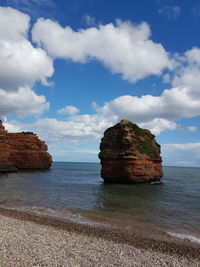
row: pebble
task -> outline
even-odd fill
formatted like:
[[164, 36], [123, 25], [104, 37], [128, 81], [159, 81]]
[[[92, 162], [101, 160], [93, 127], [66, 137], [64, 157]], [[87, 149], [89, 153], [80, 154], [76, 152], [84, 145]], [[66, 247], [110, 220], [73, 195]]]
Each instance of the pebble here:
[[157, 267], [161, 266], [180, 267], [200, 267], [199, 260], [185, 258], [181, 256], [175, 255], [144, 249], [138, 249], [131, 245], [121, 243], [117, 243], [113, 241], [68, 231], [57, 229], [51, 226], [41, 225], [28, 221], [24, 221], [0, 215], [0, 267], [14, 267], [50, 266], [55, 267], [60, 266], [87, 267], [92, 267], [97, 266], [102, 267], [106, 266], [141, 267]]

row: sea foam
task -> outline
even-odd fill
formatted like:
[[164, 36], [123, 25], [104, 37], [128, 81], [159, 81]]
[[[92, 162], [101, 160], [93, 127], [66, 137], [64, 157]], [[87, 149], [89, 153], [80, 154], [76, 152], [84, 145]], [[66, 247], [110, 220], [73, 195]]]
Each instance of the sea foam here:
[[188, 234], [179, 233], [167, 232], [169, 235], [180, 239], [196, 243], [200, 244], [200, 237], [193, 236]]

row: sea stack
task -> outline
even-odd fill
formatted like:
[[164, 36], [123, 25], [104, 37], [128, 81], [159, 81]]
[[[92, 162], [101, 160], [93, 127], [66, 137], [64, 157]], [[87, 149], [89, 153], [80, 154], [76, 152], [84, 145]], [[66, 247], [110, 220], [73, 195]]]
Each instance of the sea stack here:
[[155, 137], [149, 130], [140, 128], [135, 124], [130, 121], [126, 120], [122, 120], [112, 127], [107, 129], [104, 133], [104, 135], [101, 141], [99, 157], [101, 161], [102, 168], [101, 175], [105, 182], [114, 183], [134, 183], [155, 182], [160, 180], [163, 175], [162, 168], [162, 160], [160, 156], [160, 145], [156, 142]]
[[14, 133], [8, 133], [2, 124], [2, 121], [0, 121], [0, 172], [8, 172], [17, 171], [23, 169], [49, 169], [51, 165], [52, 161], [52, 157], [47, 151], [48, 148], [46, 144], [38, 138], [38, 136], [30, 132]]

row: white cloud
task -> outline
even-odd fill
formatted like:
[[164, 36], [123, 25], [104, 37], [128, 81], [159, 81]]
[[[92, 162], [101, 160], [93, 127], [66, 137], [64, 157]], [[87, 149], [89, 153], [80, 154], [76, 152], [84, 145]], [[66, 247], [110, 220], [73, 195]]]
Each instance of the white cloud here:
[[43, 50], [33, 48], [29, 42], [25, 40], [19, 43], [11, 43], [0, 40], [0, 70], [1, 68], [0, 77], [0, 86], [6, 90], [17, 90], [18, 87], [23, 86], [31, 86], [37, 81], [41, 81], [44, 85], [48, 85], [46, 78], [51, 76], [53, 73], [53, 67], [50, 58], [48, 58]]
[[148, 24], [143, 22], [143, 23], [136, 25], [126, 22], [119, 21], [115, 24], [100, 25], [99, 27], [93, 27], [83, 30], [75, 31], [69, 26], [64, 28], [52, 20], [40, 18], [34, 26], [32, 32], [33, 40], [47, 50], [49, 54], [56, 58], [62, 58], [69, 59], [75, 62], [85, 63], [91, 60], [97, 60], [99, 61], [114, 73], [121, 74], [124, 79], [133, 82], [148, 76], [152, 74], [156, 75], [160, 75], [163, 69], [172, 67], [173, 63], [169, 58], [167, 53], [161, 44], [155, 43], [150, 39], [151, 32]]
[[39, 96], [30, 88], [35, 82], [39, 81], [48, 86], [47, 78], [53, 74], [53, 62], [47, 55], [45, 51], [39, 48], [35, 48], [28, 39], [30, 17], [27, 15], [12, 8], [6, 7], [0, 7], [0, 83], [0, 117], [3, 118], [10, 114], [22, 117], [41, 114], [49, 108], [49, 104], [46, 100], [45, 96]]
[[[166, 90], [159, 96], [146, 95], [139, 98], [129, 95], [116, 98], [100, 107], [97, 104], [93, 103], [93, 108], [95, 109], [96, 113], [92, 115], [77, 115], [69, 116], [67, 121], [63, 121], [49, 118], [41, 119], [30, 125], [22, 125], [23, 130], [31, 131], [35, 131], [41, 135], [43, 139], [49, 142], [58, 142], [62, 140], [76, 145], [82, 142], [87, 142], [93, 140], [99, 140], [103, 134], [104, 130], [122, 119], [128, 119], [140, 125], [140, 127], [147, 128], [157, 135], [166, 130], [174, 130], [179, 127], [175, 120], [200, 115], [200, 99], [196, 99], [190, 96], [190, 89], [178, 87]], [[189, 130], [194, 130], [194, 128], [189, 128]]]
[[177, 19], [181, 14], [181, 7], [177, 6], [166, 6], [164, 7], [159, 9], [158, 12], [159, 13], [167, 17], [168, 19], [173, 20]]
[[58, 110], [58, 114], [63, 114], [74, 115], [78, 113], [79, 113], [79, 109], [77, 107], [73, 106], [66, 106], [63, 108]]
[[181, 166], [188, 166], [199, 167], [200, 157], [200, 144], [199, 142], [197, 143], [175, 144], [166, 144], [162, 145], [162, 152], [164, 161], [166, 165]]
[[181, 56], [181, 61], [178, 68], [177, 69], [174, 74], [173, 80], [172, 82], [173, 86], [184, 86], [190, 88], [190, 94], [195, 98], [200, 98], [200, 89], [199, 91], [200, 85], [200, 78], [199, 80], [200, 72], [200, 49], [195, 47], [190, 50], [186, 51], [182, 57]]
[[95, 26], [96, 22], [95, 23], [95, 18], [91, 16], [86, 14], [86, 15], [83, 16], [83, 20], [85, 21], [86, 25], [91, 26]]
[[[50, 118], [40, 119], [35, 122], [31, 124], [23, 124], [15, 121], [7, 122], [7, 127], [11, 127], [9, 128], [14, 130], [16, 125], [17, 129], [20, 127], [21, 131], [32, 131], [37, 133], [41, 138], [45, 140], [49, 143], [54, 143], [63, 141], [68, 143], [72, 145], [77, 145], [94, 140], [100, 141], [104, 131], [109, 127], [116, 123], [123, 118], [127, 119], [127, 115], [125, 114], [122, 116], [115, 111], [110, 110], [108, 113], [103, 111], [97, 113], [93, 115], [77, 115], [69, 117], [67, 121], [64, 121]], [[135, 117], [133, 113], [131, 120], [138, 123], [140, 127], [147, 128], [153, 132], [154, 134], [158, 134], [162, 131], [167, 130], [173, 130], [177, 128], [177, 124], [166, 119], [159, 118], [151, 119], [145, 122], [134, 120]]]
[[11, 133], [21, 132], [22, 130], [21, 123], [17, 121], [7, 121], [6, 117], [5, 119], [1, 120], [3, 121], [3, 124], [6, 130]]
[[29, 16], [14, 9], [5, 7], [0, 7], [0, 70], [1, 68], [0, 77], [0, 88], [7, 90], [17, 90], [21, 86], [32, 86], [36, 81], [40, 81], [45, 84], [47, 84], [46, 78], [51, 76], [53, 73], [53, 66], [52, 61], [47, 55], [45, 51], [39, 48], [34, 48], [27, 38], [29, 26]]
[[127, 95], [116, 98], [112, 101], [108, 102], [102, 107], [95, 107], [98, 111], [108, 116], [111, 114], [117, 115], [120, 118], [124, 117], [130, 120], [137, 122], [148, 122], [152, 120], [157, 118], [164, 119], [171, 121], [200, 115], [200, 98], [193, 98], [190, 88], [175, 87], [177, 88], [168, 89], [164, 90], [161, 96], [144, 95], [143, 97], [138, 97]]
[[0, 117], [3, 117], [8, 115], [13, 114], [19, 117], [24, 117], [32, 115], [38, 115], [42, 113], [49, 108], [49, 104], [46, 100], [45, 96], [40, 96], [34, 93], [30, 88], [26, 87], [22, 88], [22, 87], [17, 91], [7, 91], [0, 89]]
[[149, 129], [153, 134], [158, 135], [162, 132], [166, 130], [173, 130], [177, 129], [178, 126], [176, 122], [170, 121], [166, 119], [165, 119], [156, 118], [151, 121], [144, 123], [139, 123], [139, 125], [140, 127]]
[[26, 38], [29, 25], [30, 18], [29, 16], [14, 9], [9, 7], [0, 7], [0, 26], [1, 40], [18, 42], [22, 41]]
[[187, 129], [187, 130], [191, 132], [196, 132], [198, 128], [195, 126], [189, 126], [185, 128]]
[[78, 145], [93, 140], [99, 140], [102, 134], [105, 129], [111, 126], [113, 121], [106, 119], [99, 115], [80, 115], [71, 117], [68, 121], [64, 121], [51, 118], [40, 119], [31, 124], [27, 124], [14, 121], [6, 121], [6, 128], [10, 130], [14, 131], [15, 129], [19, 131], [31, 131], [36, 133], [44, 140], [48, 143], [55, 143], [63, 141], [68, 143], [72, 145]]

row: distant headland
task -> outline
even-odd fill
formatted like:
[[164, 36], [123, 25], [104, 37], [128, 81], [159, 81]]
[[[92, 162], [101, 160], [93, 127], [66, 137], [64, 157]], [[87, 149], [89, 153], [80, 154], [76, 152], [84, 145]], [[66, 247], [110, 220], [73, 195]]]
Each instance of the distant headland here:
[[51, 155], [47, 152], [48, 148], [45, 142], [41, 141], [36, 134], [31, 132], [13, 133], [8, 133], [5, 129], [0, 119], [0, 172], [10, 172], [17, 171], [23, 169], [49, 169], [51, 165], [52, 161]]

